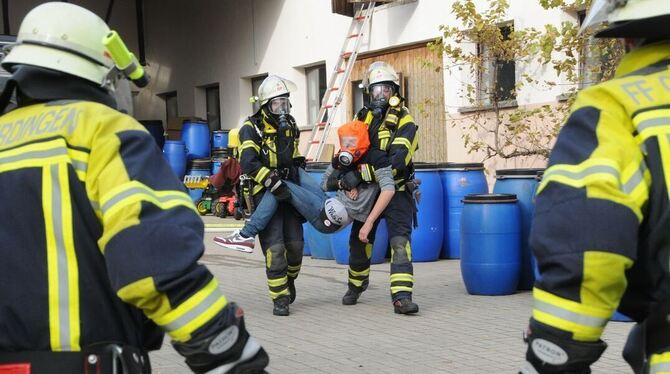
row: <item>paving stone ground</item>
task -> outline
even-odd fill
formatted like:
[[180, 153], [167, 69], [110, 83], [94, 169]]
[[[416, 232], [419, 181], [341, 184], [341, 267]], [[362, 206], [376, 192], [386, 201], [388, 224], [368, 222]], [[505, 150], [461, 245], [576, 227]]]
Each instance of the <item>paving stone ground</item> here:
[[[420, 314], [413, 316], [401, 316], [393, 313], [388, 286], [389, 262], [372, 266], [370, 286], [356, 306], [343, 306], [340, 299], [346, 290], [346, 266], [337, 264], [332, 260], [317, 260], [305, 255], [301, 273], [297, 282], [297, 300], [291, 307], [291, 315], [287, 317], [273, 316], [264, 273], [264, 261], [260, 248], [249, 254], [226, 250], [212, 243], [213, 232], [205, 235], [206, 252], [202, 260], [217, 277], [226, 296], [244, 306], [247, 327], [262, 343], [270, 355], [269, 373], [515, 373], [522, 361], [525, 350], [521, 335], [529, 317], [532, 303], [530, 292], [523, 292], [508, 296], [489, 297], [468, 295], [461, 279], [459, 260], [446, 260], [414, 264], [416, 282], [414, 299], [420, 306]], [[595, 374], [632, 373], [621, 357], [621, 350], [632, 323], [611, 322], [603, 338], [610, 346], [594, 368]], [[162, 349], [151, 354], [155, 373], [190, 373], [182, 359], [166, 341]], [[205, 222], [229, 223], [234, 221], [222, 221], [206, 217]]]

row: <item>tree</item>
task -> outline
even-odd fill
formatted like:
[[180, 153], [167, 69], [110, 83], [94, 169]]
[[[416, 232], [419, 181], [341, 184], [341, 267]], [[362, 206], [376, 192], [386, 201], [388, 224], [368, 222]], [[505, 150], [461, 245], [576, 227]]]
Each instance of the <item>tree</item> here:
[[[485, 11], [478, 10], [474, 0], [458, 0], [452, 6], [452, 11], [461, 26], [440, 25], [441, 37], [429, 44], [429, 48], [447, 59], [444, 70], [455, 76], [465, 72], [469, 77], [462, 84], [460, 94], [471, 106], [469, 113], [449, 119], [452, 127], [461, 126], [465, 148], [470, 153], [482, 153], [485, 160], [495, 157], [507, 159], [516, 157], [537, 155], [547, 158], [554, 140], [569, 113], [569, 109], [579, 89], [612, 77], [615, 68], [624, 50], [617, 40], [592, 38], [592, 32], [579, 34], [579, 22], [563, 22], [559, 25], [547, 24], [540, 30], [533, 28], [516, 29], [508, 21], [509, 0], [489, 0]], [[530, 107], [516, 106], [516, 94], [522, 90], [546, 90], [558, 86], [566, 88], [560, 102]], [[589, 6], [590, 0], [536, 0], [545, 9], [561, 8], [574, 13]], [[538, 70], [552, 68], [558, 77], [554, 80], [541, 79]]]

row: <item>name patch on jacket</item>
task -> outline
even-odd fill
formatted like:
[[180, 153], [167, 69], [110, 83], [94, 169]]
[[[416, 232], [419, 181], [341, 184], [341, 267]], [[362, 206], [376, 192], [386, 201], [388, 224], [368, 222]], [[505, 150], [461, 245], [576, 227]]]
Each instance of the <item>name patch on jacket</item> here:
[[68, 135], [72, 134], [78, 123], [78, 118], [81, 110], [71, 107], [66, 107], [59, 110], [52, 110], [31, 116], [20, 118], [13, 122], [4, 124], [0, 124], [0, 145], [6, 145], [19, 142], [23, 139], [36, 135], [40, 135], [50, 133], [58, 133], [65, 129]]

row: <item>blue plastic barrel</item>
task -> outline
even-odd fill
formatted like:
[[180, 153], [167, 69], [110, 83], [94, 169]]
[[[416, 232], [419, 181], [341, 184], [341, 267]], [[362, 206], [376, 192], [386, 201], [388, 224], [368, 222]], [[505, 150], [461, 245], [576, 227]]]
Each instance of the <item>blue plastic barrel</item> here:
[[521, 272], [518, 289], [523, 290], [528, 290], [532, 289], [535, 279], [534, 270], [534, 262], [532, 256], [532, 250], [528, 242], [531, 225], [534, 213], [535, 203], [535, 193], [539, 184], [540, 178], [545, 169], [531, 169], [512, 169], [496, 170], [496, 180], [493, 189], [493, 193], [506, 194], [516, 194], [521, 214]]
[[140, 120], [139, 122], [143, 125], [152, 136], [160, 149], [163, 149], [165, 142], [165, 129], [164, 131], [162, 120]]
[[207, 122], [187, 121], [182, 124], [181, 137], [187, 148], [187, 160], [209, 158], [210, 156], [210, 141], [209, 128]]
[[163, 155], [179, 180], [182, 180], [184, 176], [186, 167], [186, 150], [184, 142], [180, 140], [169, 140], [165, 142], [163, 149]]
[[504, 295], [514, 293], [517, 288], [521, 269], [520, 218], [520, 211], [516, 196], [512, 194], [474, 194], [465, 196], [461, 222], [461, 272], [468, 293], [476, 295]]
[[[352, 225], [350, 225], [336, 233], [328, 235], [335, 260], [338, 264], [349, 265], [349, 240], [350, 238]], [[383, 263], [385, 259], [385, 256], [389, 241], [388, 236], [388, 232], [385, 219], [382, 219], [379, 223], [376, 232], [371, 255], [371, 264], [376, 264]]]
[[633, 319], [618, 311], [615, 311], [611, 318], [610, 319], [611, 321], [620, 322], [634, 322]]
[[412, 261], [419, 262], [435, 261], [439, 258], [444, 238], [444, 213], [443, 190], [439, 172], [438, 164], [432, 163], [415, 163], [415, 177], [421, 181], [420, 188], [420, 198], [417, 205], [418, 211], [417, 217], [418, 227], [413, 230], [411, 239], [412, 249]]
[[[330, 260], [334, 259], [333, 250], [330, 239], [328, 234], [320, 233], [310, 225], [306, 225], [304, 233], [305, 241], [309, 247], [313, 258]], [[326, 162], [314, 162], [312, 163], [308, 163], [306, 170], [310, 176], [311, 176], [320, 184], [323, 173], [324, 174], [325, 170], [330, 163]], [[332, 192], [331, 195], [335, 195]]]
[[482, 163], [439, 163], [440, 173], [440, 178], [442, 182], [444, 214], [443, 216], [444, 228], [443, 245], [440, 258], [460, 258], [460, 229], [461, 217], [463, 206], [463, 197], [468, 194], [479, 194], [488, 193], [488, 187], [484, 171], [484, 167]]
[[[190, 167], [186, 171], [186, 175], [205, 176], [209, 176], [211, 171], [211, 163], [209, 159], [198, 159], [191, 161]], [[202, 197], [203, 189], [188, 189], [189, 194], [194, 202], [195, 202]]]
[[217, 149], [224, 149], [228, 147], [228, 136], [229, 130], [216, 130], [212, 132], [212, 150]]

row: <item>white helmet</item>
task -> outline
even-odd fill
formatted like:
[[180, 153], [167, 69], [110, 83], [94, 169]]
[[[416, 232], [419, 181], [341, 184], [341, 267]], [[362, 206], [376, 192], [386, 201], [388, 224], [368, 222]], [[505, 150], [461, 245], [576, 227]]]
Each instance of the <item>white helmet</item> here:
[[51, 2], [37, 6], [26, 15], [21, 24], [17, 37], [17, 42], [6, 57], [2, 61], [2, 66], [6, 69], [15, 64], [33, 65], [67, 73], [102, 85], [113, 66], [113, 61], [106, 52], [102, 40], [111, 31], [103, 20], [95, 14], [79, 6], [65, 2]]
[[383, 82], [391, 82], [397, 86], [401, 85], [400, 84], [399, 77], [392, 66], [385, 62], [379, 61], [372, 63], [369, 67], [366, 75], [364, 79], [363, 86], [367, 91], [372, 84]]
[[255, 101], [260, 101], [261, 106], [266, 104], [272, 98], [288, 94], [297, 90], [297, 86], [291, 81], [275, 75], [271, 75], [264, 79], [258, 90], [258, 96], [254, 97]]
[[337, 232], [347, 226], [352, 221], [348, 214], [344, 205], [337, 198], [329, 198], [324, 202], [324, 207], [321, 212], [319, 225], [321, 231], [329, 233]]
[[595, 35], [599, 37], [618, 37], [647, 38], [651, 37], [662, 38], [670, 38], [670, 31], [668, 31], [667, 23], [670, 19], [670, 1], [646, 0], [594, 0], [590, 9], [582, 25], [580, 32], [599, 25], [607, 21], [609, 26]]

